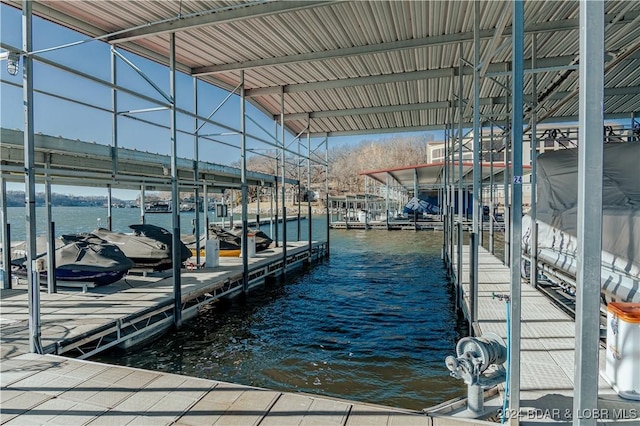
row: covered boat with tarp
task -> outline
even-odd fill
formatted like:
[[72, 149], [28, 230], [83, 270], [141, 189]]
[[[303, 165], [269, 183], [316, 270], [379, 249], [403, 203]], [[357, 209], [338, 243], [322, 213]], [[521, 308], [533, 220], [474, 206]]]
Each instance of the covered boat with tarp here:
[[[167, 230], [158, 226], [147, 224], [134, 224], [129, 226], [133, 231], [133, 233], [125, 233], [113, 232], [103, 228], [95, 229], [94, 234], [119, 247], [134, 263], [134, 269], [143, 270], [161, 271], [172, 268], [172, 234]], [[181, 240], [180, 243], [180, 259], [181, 263], [187, 260], [192, 254]]]
[[[76, 282], [88, 282], [98, 285], [106, 285], [120, 280], [134, 264], [119, 247], [106, 241], [91, 233], [74, 234], [64, 235], [55, 239], [55, 277], [57, 281]], [[12, 246], [11, 257], [12, 269], [16, 274], [26, 275], [27, 271], [26, 265], [27, 259], [26, 242], [22, 242]], [[40, 274], [42, 280], [46, 283], [47, 273], [47, 246], [45, 237], [38, 237], [36, 243], [37, 256], [35, 265]]]
[[[602, 237], [601, 291], [604, 301], [640, 302], [640, 201], [640, 181], [638, 169], [640, 162], [640, 143], [635, 142], [605, 144], [603, 154]], [[578, 149], [567, 149], [542, 154], [538, 157], [537, 184], [538, 259], [542, 272], [574, 285], [577, 271], [577, 253]], [[523, 217], [523, 251], [531, 255], [532, 220], [528, 214]]]

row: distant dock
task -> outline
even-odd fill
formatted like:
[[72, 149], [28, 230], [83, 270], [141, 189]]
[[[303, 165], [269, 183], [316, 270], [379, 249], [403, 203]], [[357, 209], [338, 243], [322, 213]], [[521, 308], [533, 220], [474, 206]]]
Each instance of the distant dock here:
[[[330, 222], [330, 229], [348, 229], [361, 230], [365, 229], [380, 230], [408, 230], [417, 231], [421, 230], [442, 231], [444, 226], [442, 221], [436, 220], [397, 220], [387, 221], [375, 221], [361, 222], [356, 220], [350, 221], [334, 221]], [[504, 222], [496, 222], [493, 230], [500, 231], [504, 229]], [[471, 222], [469, 221], [463, 222], [465, 227], [471, 227]], [[488, 223], [484, 223], [484, 230], [488, 232], [489, 228]]]

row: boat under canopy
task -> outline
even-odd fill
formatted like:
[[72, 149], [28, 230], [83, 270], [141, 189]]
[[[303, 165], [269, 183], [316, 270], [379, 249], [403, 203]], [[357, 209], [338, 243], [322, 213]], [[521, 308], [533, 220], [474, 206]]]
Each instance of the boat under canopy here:
[[[607, 301], [640, 302], [640, 212], [640, 184], [638, 169], [640, 162], [640, 142], [604, 144], [603, 167], [602, 221], [602, 257], [601, 280], [603, 298]], [[557, 271], [575, 282], [578, 246], [577, 233], [578, 149], [567, 149], [540, 154], [538, 158], [537, 183], [538, 259], [549, 272]], [[523, 248], [526, 253], [531, 254], [532, 219], [526, 214], [523, 218]]]
[[[172, 267], [172, 234], [164, 228], [148, 224], [135, 224], [128, 226], [133, 230], [132, 234], [113, 232], [103, 228], [92, 231], [101, 238], [119, 247], [134, 263], [134, 269], [150, 269], [154, 271], [160, 271], [168, 269]], [[181, 262], [186, 261], [191, 255], [189, 249], [180, 241], [181, 254], [180, 258]]]
[[[96, 285], [106, 285], [120, 280], [134, 264], [117, 245], [111, 244], [97, 236], [89, 233], [63, 235], [55, 239], [55, 280], [81, 282], [90, 282]], [[22, 242], [12, 246], [11, 261], [14, 272], [24, 275], [27, 271], [26, 264], [26, 242]], [[40, 273], [41, 278], [46, 284], [47, 270], [47, 245], [45, 237], [39, 237], [36, 241], [37, 252], [36, 263], [36, 268]]]

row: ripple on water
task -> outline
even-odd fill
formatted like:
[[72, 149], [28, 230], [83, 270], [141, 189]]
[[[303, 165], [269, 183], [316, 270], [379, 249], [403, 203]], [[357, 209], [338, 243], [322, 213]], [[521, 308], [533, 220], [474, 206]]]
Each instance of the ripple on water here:
[[331, 231], [332, 257], [302, 273], [292, 274], [286, 284], [278, 284], [252, 294], [244, 301], [218, 303], [202, 309], [199, 316], [186, 323], [182, 330], [171, 333], [150, 345], [133, 353], [101, 356], [104, 361], [288, 391], [301, 391], [394, 406], [421, 409], [465, 393], [463, 384], [449, 377], [443, 359], [455, 351], [455, 343], [461, 334], [440, 256], [441, 236], [431, 232]]

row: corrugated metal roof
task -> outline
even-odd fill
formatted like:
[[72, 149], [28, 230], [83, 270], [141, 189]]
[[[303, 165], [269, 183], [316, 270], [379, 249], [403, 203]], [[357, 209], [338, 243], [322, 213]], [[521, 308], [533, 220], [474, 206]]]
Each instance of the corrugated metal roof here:
[[[473, 59], [473, 1], [147, 1], [129, 0], [107, 1], [75, 1], [47, 0], [34, 3], [34, 14], [92, 36], [114, 35], [109, 41], [125, 49], [166, 64], [169, 51], [169, 32], [175, 30], [178, 68], [226, 89], [236, 87], [241, 70], [245, 70], [245, 86], [254, 104], [267, 113], [276, 116], [280, 114], [280, 92], [285, 92], [285, 111], [288, 129], [296, 135], [306, 128], [308, 113], [312, 134], [340, 134], [394, 132], [440, 128], [451, 118], [450, 105], [454, 105], [453, 119], [456, 124], [460, 113], [458, 102], [460, 54], [467, 62]], [[533, 37], [536, 38], [538, 67], [550, 67], [548, 72], [538, 73], [539, 115], [549, 115], [549, 119], [576, 119], [578, 112], [577, 96], [562, 104], [562, 99], [577, 89], [578, 73], [576, 69], [562, 70], [557, 67], [576, 65], [579, 52], [578, 25], [579, 3], [575, 1], [527, 1], [525, 5], [525, 66], [531, 67]], [[609, 118], [628, 117], [640, 110], [640, 1], [606, 1], [606, 47], [610, 66], [606, 66], [606, 112]], [[481, 116], [504, 120], [509, 109], [506, 101], [511, 53], [511, 1], [482, 1], [480, 13], [480, 57], [488, 78], [481, 79]], [[472, 87], [472, 69], [468, 66], [463, 69], [463, 99], [469, 99]], [[531, 99], [531, 73], [525, 76], [525, 98]], [[464, 107], [463, 122], [471, 123], [471, 107]], [[2, 0], [20, 8], [21, 1]], [[626, 55], [624, 61], [615, 58], [622, 54]]]

